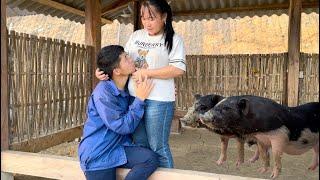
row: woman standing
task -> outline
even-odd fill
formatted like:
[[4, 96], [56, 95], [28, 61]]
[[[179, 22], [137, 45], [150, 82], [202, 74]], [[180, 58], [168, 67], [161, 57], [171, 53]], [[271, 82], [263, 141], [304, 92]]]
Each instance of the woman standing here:
[[[134, 72], [129, 80], [128, 87], [130, 95], [136, 97], [133, 86], [133, 82], [138, 79], [140, 75], [152, 78], [155, 86], [148, 97], [145, 101], [145, 113], [143, 118], [133, 135], [133, 141], [137, 144], [151, 149], [159, 155], [160, 167], [173, 168], [174, 165], [169, 145], [169, 138], [171, 125], [174, 113], [175, 92], [174, 85], [174, 78], [183, 75], [186, 70], [184, 44], [182, 38], [174, 32], [172, 25], [172, 13], [171, 8], [165, 0], [147, 0], [142, 3], [140, 12], [143, 29], [135, 31], [130, 37], [125, 47], [125, 51], [134, 59], [137, 70]], [[101, 80], [109, 79], [101, 72], [97, 70], [95, 75]]]

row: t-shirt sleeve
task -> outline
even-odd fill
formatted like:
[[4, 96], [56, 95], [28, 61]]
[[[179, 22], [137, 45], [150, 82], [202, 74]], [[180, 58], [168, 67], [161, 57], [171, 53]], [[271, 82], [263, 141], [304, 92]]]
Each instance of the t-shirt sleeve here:
[[183, 70], [186, 71], [186, 59], [184, 43], [182, 39], [183, 38], [178, 37], [174, 37], [173, 40], [173, 44], [172, 49], [169, 55], [169, 65], [171, 65], [178, 68]]

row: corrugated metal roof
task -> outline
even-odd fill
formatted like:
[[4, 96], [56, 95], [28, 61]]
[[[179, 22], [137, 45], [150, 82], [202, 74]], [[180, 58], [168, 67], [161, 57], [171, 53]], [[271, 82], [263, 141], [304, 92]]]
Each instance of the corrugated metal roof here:
[[[176, 12], [176, 16], [174, 18], [175, 21], [181, 21], [192, 20], [199, 19], [197, 20], [209, 19], [232, 18], [250, 16], [248, 17], [268, 15], [266, 16], [288, 14], [288, 7], [283, 5], [289, 5], [289, 0], [217, 0], [213, 1], [201, 0], [179, 0], [177, 1], [172, 1], [171, 6], [173, 11]], [[302, 0], [303, 4], [307, 6], [304, 7], [308, 7], [312, 4], [318, 3], [318, 0]], [[303, 11], [305, 13], [309, 13], [314, 12], [318, 13], [319, 8], [304, 8]], [[195, 14], [183, 15], [183, 12], [196, 12]], [[270, 9], [270, 10], [261, 9], [264, 7]], [[280, 9], [275, 7], [281, 5]], [[249, 10], [254, 8], [256, 10]], [[199, 12], [199, 11], [203, 11], [204, 13]], [[205, 13], [206, 12], [212, 12], [210, 13]]]
[[[207, 19], [232, 18], [248, 16], [250, 17], [268, 15], [266, 16], [287, 14], [288, 10], [285, 5], [289, 5], [289, 0], [168, 0], [172, 8], [174, 16], [174, 21], [200, 20]], [[75, 14], [67, 11], [54, 8], [44, 4], [42, 0], [7, 0], [7, 3], [10, 8], [17, 8], [31, 12], [67, 19], [77, 22], [84, 23], [84, 17], [78, 14]], [[126, 24], [132, 22], [132, 12], [133, 6], [131, 2], [128, 5], [106, 14], [102, 17], [111, 20], [117, 20], [122, 23]], [[84, 12], [85, 8], [84, 0], [58, 0], [54, 1]], [[304, 8], [302, 12], [307, 13], [314, 12], [319, 13], [319, 7], [314, 8], [314, 4], [319, 4], [319, 0], [302, 0], [303, 4], [308, 7], [313, 3], [313, 8]], [[118, 0], [102, 0], [102, 8], [111, 5]], [[262, 6], [270, 8], [272, 10], [260, 10]], [[276, 9], [277, 4], [282, 6], [282, 8]]]

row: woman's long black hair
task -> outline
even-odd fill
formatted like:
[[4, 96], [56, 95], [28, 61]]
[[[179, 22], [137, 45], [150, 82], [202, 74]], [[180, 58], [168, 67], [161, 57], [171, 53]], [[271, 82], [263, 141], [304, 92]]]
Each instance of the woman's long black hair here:
[[172, 24], [172, 11], [170, 6], [167, 2], [166, 0], [148, 0], [144, 2], [143, 1], [142, 6], [147, 7], [149, 8], [149, 12], [150, 10], [149, 4], [150, 5], [154, 6], [157, 10], [159, 12], [162, 14], [166, 13], [167, 15], [167, 16], [164, 29], [165, 37], [165, 44], [168, 51], [170, 53], [172, 49], [173, 43], [174, 30]]

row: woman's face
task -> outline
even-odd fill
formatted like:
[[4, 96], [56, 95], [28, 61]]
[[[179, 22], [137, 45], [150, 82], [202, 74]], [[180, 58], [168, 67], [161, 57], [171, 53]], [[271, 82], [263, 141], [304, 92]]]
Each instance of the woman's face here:
[[141, 20], [144, 28], [148, 33], [150, 35], [156, 35], [162, 32], [163, 32], [164, 27], [164, 23], [166, 19], [166, 14], [161, 14], [156, 10], [154, 6], [150, 5], [148, 6], [150, 7], [144, 6], [142, 6], [141, 9]]

